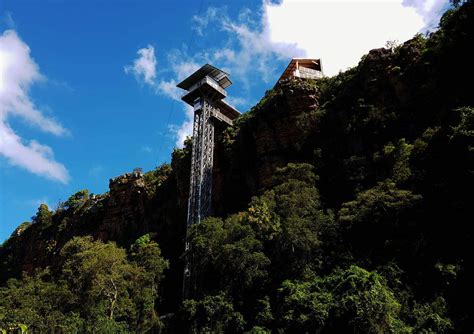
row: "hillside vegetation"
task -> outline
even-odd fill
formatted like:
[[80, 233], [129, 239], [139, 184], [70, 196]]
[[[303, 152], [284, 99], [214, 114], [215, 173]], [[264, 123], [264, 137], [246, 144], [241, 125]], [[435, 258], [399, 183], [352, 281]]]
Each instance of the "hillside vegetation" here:
[[110, 180], [110, 192], [96, 196], [85, 190], [77, 192], [53, 211], [43, 204], [31, 222], [22, 223], [0, 249], [0, 331], [27, 329], [35, 333], [364, 333], [471, 333], [474, 329], [471, 303], [474, 290], [472, 235], [474, 127], [474, 94], [471, 82], [474, 77], [474, 2], [468, 1], [461, 6], [447, 11], [441, 20], [439, 30], [426, 36], [419, 35], [397, 47], [371, 50], [356, 67], [327, 79], [283, 82], [267, 92], [263, 99], [220, 135], [216, 143], [214, 194], [215, 214], [187, 231], [192, 251], [191, 289], [188, 298], [182, 301], [183, 258], [190, 162], [191, 142], [173, 152], [172, 162], [144, 174], [135, 172]]

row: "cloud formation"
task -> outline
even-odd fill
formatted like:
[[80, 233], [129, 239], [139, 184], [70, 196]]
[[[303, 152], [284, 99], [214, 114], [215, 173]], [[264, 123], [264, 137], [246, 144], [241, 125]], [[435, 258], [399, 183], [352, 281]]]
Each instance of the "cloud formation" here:
[[155, 50], [152, 45], [148, 45], [147, 47], [139, 49], [136, 53], [140, 56], [133, 61], [133, 65], [125, 66], [124, 69], [125, 73], [129, 73], [133, 74], [138, 81], [150, 85], [154, 85], [156, 76], [156, 67], [157, 63], [155, 55]]
[[[362, 56], [372, 49], [382, 47], [389, 41], [395, 41], [404, 42], [427, 27], [428, 20], [437, 20], [439, 16], [423, 16], [431, 12], [434, 5], [430, 5], [423, 14], [420, 6], [429, 2], [437, 2], [438, 0], [421, 1], [417, 0], [404, 1], [400, 0], [372, 0], [363, 2], [354, 0], [336, 1], [313, 0], [309, 1], [285, 0], [279, 5], [269, 3], [263, 4], [270, 33], [269, 39], [274, 43], [281, 43], [294, 42], [300, 48], [304, 50], [307, 57], [321, 58], [325, 74], [332, 75], [356, 65]], [[284, 23], [292, 22], [291, 26]], [[415, 2], [418, 8], [414, 7]]]
[[427, 30], [432, 30], [436, 28], [438, 24], [440, 18], [444, 11], [448, 8], [450, 4], [448, 0], [403, 0], [403, 6], [414, 7], [417, 12], [423, 19], [425, 25], [422, 29], [422, 31]]
[[[209, 7], [202, 16], [194, 16], [193, 21], [196, 30], [203, 35], [203, 31], [221, 31], [223, 45], [208, 49], [204, 52], [196, 52], [192, 58], [204, 60], [216, 64], [236, 77], [249, 89], [252, 81], [256, 79], [269, 83], [273, 80], [276, 74], [273, 62], [287, 60], [293, 57], [304, 56], [305, 51], [299, 47], [295, 41], [272, 41], [271, 36], [271, 27], [269, 23], [266, 9], [267, 3], [263, 2], [262, 10], [255, 14], [247, 8], [243, 8], [235, 19], [226, 14], [226, 8]], [[285, 22], [284, 26], [289, 26]]]
[[387, 41], [403, 42], [420, 32], [435, 28], [442, 13], [449, 4], [449, 0], [336, 0], [332, 1], [322, 0], [283, 0], [278, 3], [267, 0], [263, 0], [260, 12], [256, 14], [244, 8], [234, 20], [225, 14], [225, 8], [218, 9], [211, 7], [200, 17], [194, 16], [193, 20], [198, 32], [220, 30], [228, 34], [224, 44], [205, 54], [210, 60], [223, 66], [245, 83], [253, 75], [257, 74], [261, 80], [269, 83], [276, 79], [275, 61], [288, 61], [293, 57], [308, 57], [321, 58], [326, 75], [334, 75], [356, 65], [362, 56], [372, 49], [385, 46]]
[[30, 125], [37, 127], [43, 131], [58, 136], [62, 136], [69, 133], [62, 125], [55, 120], [44, 115], [35, 105], [28, 94], [30, 86], [45, 78], [40, 74], [38, 66], [31, 57], [29, 48], [13, 30], [7, 30], [0, 37], [0, 155], [4, 156], [10, 164], [21, 167], [33, 173], [46, 178], [64, 183], [69, 182], [69, 174], [65, 166], [55, 160], [52, 149], [48, 146], [41, 144], [34, 140], [29, 141], [19, 137], [9, 125], [8, 120], [9, 116], [17, 116]]
[[185, 114], [185, 120], [179, 125], [169, 125], [171, 132], [174, 134], [176, 147], [182, 148], [187, 137], [192, 135], [194, 116], [193, 108], [187, 104], [181, 101], [182, 90], [176, 87], [178, 83], [200, 68], [198, 61], [176, 50], [174, 50], [167, 54], [167, 60], [170, 66], [172, 79], [168, 80], [160, 80], [158, 87], [157, 93], [161, 94], [178, 102]]
[[183, 103], [183, 107], [185, 114], [185, 118], [183, 122], [179, 125], [170, 125], [170, 129], [175, 136], [175, 145], [180, 148], [182, 148], [184, 144], [185, 139], [189, 136], [191, 136], [193, 132], [194, 114], [194, 109], [188, 105]]
[[185, 138], [192, 134], [193, 118], [193, 109], [188, 105], [183, 103], [180, 98], [182, 93], [180, 89], [176, 86], [178, 82], [191, 74], [200, 67], [194, 60], [182, 60], [187, 59], [180, 51], [176, 50], [171, 51], [167, 56], [168, 63], [171, 70], [171, 79], [156, 78], [156, 68], [157, 62], [154, 48], [148, 44], [148, 47], [137, 50], [138, 57], [133, 62], [133, 66], [125, 66], [125, 72], [133, 74], [139, 81], [149, 86], [157, 94], [165, 96], [179, 103], [182, 107], [185, 114], [185, 119], [181, 125], [169, 125], [170, 130], [174, 135], [176, 140], [175, 145], [182, 148]]

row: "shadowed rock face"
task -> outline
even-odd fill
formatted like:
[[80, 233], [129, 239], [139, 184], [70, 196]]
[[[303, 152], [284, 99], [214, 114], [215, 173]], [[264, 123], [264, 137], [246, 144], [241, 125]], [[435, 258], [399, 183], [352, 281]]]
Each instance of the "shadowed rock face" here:
[[[114, 241], [126, 248], [139, 237], [150, 232], [159, 243], [163, 254], [171, 263], [164, 285], [163, 298], [171, 301], [167, 304], [171, 307], [180, 300], [173, 297], [179, 295], [180, 283], [182, 273], [180, 256], [184, 247], [183, 239], [186, 219], [186, 208], [187, 192], [183, 188], [189, 183], [177, 181], [175, 170], [158, 182], [147, 180], [147, 176], [139, 173], [128, 173], [110, 180], [109, 185], [110, 191], [103, 195], [91, 195], [79, 207], [58, 209], [53, 216], [52, 224], [45, 226], [34, 224], [19, 230], [0, 249], [0, 269], [2, 282], [11, 277], [19, 277], [23, 271], [32, 275], [36, 269], [50, 266], [53, 271], [61, 264], [60, 250], [64, 244], [74, 236], [89, 235], [104, 241]], [[174, 159], [173, 164], [176, 171], [185, 175], [189, 173], [189, 159]]]
[[259, 193], [270, 185], [275, 169], [285, 165], [290, 161], [302, 161], [311, 155], [305, 142], [310, 133], [317, 127], [317, 120], [314, 114], [319, 105], [319, 92], [313, 81], [298, 80], [279, 84], [273, 91], [268, 92], [259, 104], [242, 117], [242, 121], [237, 121], [234, 127], [228, 129], [223, 132], [216, 144], [214, 199], [217, 213], [222, 214], [236, 211], [245, 207], [252, 196]]
[[[48, 226], [42, 226], [34, 224], [25, 229], [18, 231], [1, 249], [1, 259], [9, 259], [1, 265], [7, 266], [6, 271], [14, 269], [17, 274], [23, 272], [32, 273], [34, 268], [53, 265], [59, 261], [59, 250], [72, 236], [85, 235], [91, 235], [95, 238], [105, 241], [112, 240], [125, 247], [141, 235], [151, 232], [156, 232], [165, 236], [176, 232], [168, 227], [173, 224], [177, 226], [183, 225], [183, 219], [186, 215], [180, 212], [186, 209], [178, 205], [185, 202], [184, 198], [178, 198], [176, 177], [170, 174], [159, 186], [147, 183], [145, 175], [137, 173], [129, 173], [110, 180], [109, 185], [110, 191], [103, 195], [93, 195], [84, 200], [78, 207], [70, 208], [59, 208], [53, 216], [52, 223]], [[163, 239], [164, 250], [168, 243]]]
[[142, 175], [137, 173], [129, 173], [110, 180], [109, 185], [110, 195], [105, 213], [104, 218], [98, 229], [96, 236], [100, 239], [105, 240], [120, 240], [127, 236], [133, 236], [150, 229], [150, 225], [153, 225], [149, 220], [146, 214], [146, 206], [150, 200], [146, 191], [146, 187], [144, 179]]

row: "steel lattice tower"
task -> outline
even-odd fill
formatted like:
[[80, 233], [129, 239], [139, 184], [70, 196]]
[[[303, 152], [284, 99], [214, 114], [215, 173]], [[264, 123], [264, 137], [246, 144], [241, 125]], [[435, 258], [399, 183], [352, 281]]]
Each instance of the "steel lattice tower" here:
[[[232, 121], [241, 113], [223, 100], [227, 95], [225, 89], [232, 84], [227, 73], [211, 65], [206, 64], [176, 86], [188, 91], [182, 96], [182, 100], [194, 108], [194, 116], [190, 184], [188, 206], [187, 226], [198, 223], [203, 219], [212, 214], [212, 197], [214, 138], [217, 124], [232, 125]], [[192, 266], [192, 252], [186, 239], [185, 252], [185, 264], [183, 284], [183, 297], [185, 298], [193, 288], [191, 272]]]

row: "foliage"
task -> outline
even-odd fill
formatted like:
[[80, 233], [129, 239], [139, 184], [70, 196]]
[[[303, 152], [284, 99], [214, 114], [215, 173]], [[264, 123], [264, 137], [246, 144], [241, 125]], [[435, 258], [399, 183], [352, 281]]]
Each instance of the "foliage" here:
[[457, 125], [452, 127], [453, 133], [451, 139], [465, 140], [467, 143], [467, 147], [469, 152], [474, 152], [474, 108], [470, 107], [464, 107], [455, 110], [455, 112], [459, 113], [460, 117], [460, 121]]
[[20, 280], [13, 279], [9, 280], [6, 287], [0, 289], [0, 328], [7, 328], [21, 324], [25, 325], [28, 330], [42, 332], [53, 330], [69, 332], [77, 332], [81, 325], [81, 320], [75, 312], [61, 312], [61, 310], [67, 310], [73, 301], [74, 297], [63, 282], [53, 283], [44, 279], [47, 273], [43, 272], [34, 277], [24, 277]]
[[8, 328], [22, 324], [34, 332], [47, 332], [54, 331], [72, 333], [77, 332], [126, 333], [133, 331], [145, 332], [160, 328], [161, 324], [153, 303], [158, 297], [158, 287], [168, 263], [162, 258], [158, 245], [147, 235], [137, 240], [130, 255], [133, 261], [129, 261], [125, 250], [116, 246], [114, 242], [106, 243], [95, 241], [90, 237], [74, 237], [61, 250], [62, 263], [60, 273], [55, 274], [48, 270], [41, 271], [32, 276], [24, 276], [21, 280], [10, 279], [5, 287], [0, 288], [0, 328]]
[[52, 222], [52, 212], [51, 212], [46, 204], [41, 204], [38, 209], [36, 215], [32, 217], [33, 224], [34, 223], [36, 223], [45, 227], [45, 226], [49, 226]]
[[12, 234], [13, 237], [18, 237], [26, 231], [26, 229], [30, 227], [31, 226], [31, 222], [24, 222], [18, 226]]
[[87, 306], [83, 312], [89, 317], [95, 318], [99, 321], [107, 318], [111, 320], [126, 315], [128, 311], [126, 306], [130, 303], [130, 298], [127, 290], [129, 282], [134, 274], [134, 268], [128, 263], [126, 254], [124, 249], [119, 248], [113, 243], [104, 243], [97, 241], [93, 241], [91, 237], [80, 238], [76, 237], [67, 243], [61, 250], [61, 256], [65, 259], [62, 271], [62, 276], [72, 289], [73, 293], [79, 297], [82, 304]]
[[171, 165], [166, 163], [159, 166], [154, 170], [151, 171], [144, 174], [144, 179], [147, 184], [147, 185], [151, 186], [158, 187], [168, 178], [172, 170]]
[[400, 138], [397, 145], [393, 145], [390, 141], [384, 148], [384, 154], [386, 159], [390, 160], [389, 164], [392, 166], [391, 177], [395, 183], [400, 184], [406, 183], [412, 174], [409, 163], [410, 156], [413, 149], [413, 145], [407, 144], [405, 138]]
[[432, 303], [424, 304], [419, 304], [415, 305], [413, 312], [413, 316], [416, 320], [414, 330], [418, 333], [444, 333], [452, 330], [453, 326], [452, 321], [448, 318], [446, 316], [447, 307], [445, 299], [442, 297], [437, 297]]
[[140, 283], [140, 289], [134, 290], [132, 298], [136, 307], [137, 330], [140, 332], [146, 332], [152, 329], [161, 327], [161, 323], [158, 315], [156, 311], [155, 303], [158, 298], [158, 292], [159, 286], [163, 278], [163, 273], [169, 267], [169, 262], [162, 257], [160, 249], [157, 243], [151, 240], [150, 234], [146, 234], [135, 241], [131, 248], [131, 252], [130, 256], [133, 262], [140, 268], [135, 279]]
[[236, 333], [241, 332], [245, 323], [241, 314], [235, 311], [232, 303], [223, 292], [213, 295], [205, 296], [202, 300], [186, 300], [183, 304], [183, 308], [187, 318], [191, 323], [191, 328], [195, 331], [201, 333]]
[[244, 290], [259, 286], [265, 279], [267, 275], [266, 267], [270, 264], [269, 260], [262, 251], [263, 247], [261, 242], [257, 239], [254, 230], [247, 224], [242, 224], [241, 215], [234, 215], [223, 221], [217, 218], [210, 218], [197, 225], [192, 226], [189, 232], [189, 240], [193, 255], [193, 268], [199, 268], [193, 275], [193, 280], [199, 282], [212, 291], [217, 289], [228, 290], [237, 295]]
[[75, 209], [79, 207], [85, 203], [89, 198], [89, 191], [86, 189], [77, 192], [71, 196], [69, 197], [67, 201], [63, 203], [62, 207], [65, 209]]
[[326, 277], [317, 277], [312, 280], [304, 282], [285, 281], [280, 290], [281, 297], [283, 301], [282, 308], [283, 315], [287, 328], [303, 332], [312, 331], [325, 328], [332, 328], [332, 331], [374, 333], [399, 333], [409, 330], [398, 317], [400, 305], [383, 278], [375, 272], [369, 272], [357, 266], [352, 266], [343, 271], [340, 270]]

